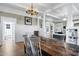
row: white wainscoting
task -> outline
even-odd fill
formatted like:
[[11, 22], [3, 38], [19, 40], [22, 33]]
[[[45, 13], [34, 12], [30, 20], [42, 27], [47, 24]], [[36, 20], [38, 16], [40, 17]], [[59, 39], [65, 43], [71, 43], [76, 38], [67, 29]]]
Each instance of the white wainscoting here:
[[37, 30], [38, 30], [37, 26], [25, 25], [17, 24], [16, 27], [15, 33], [15, 37], [16, 41], [15, 39], [16, 42], [24, 41], [23, 35], [28, 34], [30, 37], [36, 29]]

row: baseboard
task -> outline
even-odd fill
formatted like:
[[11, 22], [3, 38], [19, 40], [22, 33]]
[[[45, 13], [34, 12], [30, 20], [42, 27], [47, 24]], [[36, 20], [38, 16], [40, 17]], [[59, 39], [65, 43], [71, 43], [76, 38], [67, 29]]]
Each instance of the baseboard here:
[[14, 42], [17, 43], [24, 43], [24, 41], [20, 41], [18, 42]]

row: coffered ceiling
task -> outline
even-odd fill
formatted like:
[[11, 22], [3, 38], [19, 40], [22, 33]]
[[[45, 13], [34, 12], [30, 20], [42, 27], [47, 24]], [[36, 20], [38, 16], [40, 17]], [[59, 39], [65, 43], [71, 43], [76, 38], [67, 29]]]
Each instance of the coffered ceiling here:
[[[68, 10], [72, 11], [72, 16], [75, 16], [73, 17], [79, 16], [79, 3], [33, 3], [35, 10], [36, 8], [39, 13], [39, 16], [41, 16], [45, 13], [47, 17], [49, 17], [55, 20], [61, 20], [64, 18], [62, 17], [68, 16], [68, 11], [66, 10]], [[30, 3], [0, 3], [0, 11], [2, 11], [12, 13], [21, 15], [25, 16], [27, 14], [25, 12], [28, 5], [29, 7]], [[71, 6], [71, 8], [68, 7]]]

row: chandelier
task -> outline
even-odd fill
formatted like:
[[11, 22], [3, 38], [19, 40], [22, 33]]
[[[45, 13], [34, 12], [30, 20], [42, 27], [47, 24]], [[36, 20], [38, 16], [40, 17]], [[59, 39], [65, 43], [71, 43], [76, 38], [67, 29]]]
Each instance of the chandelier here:
[[31, 16], [37, 16], [38, 14], [38, 13], [34, 8], [32, 3], [31, 6], [27, 8], [26, 13]]

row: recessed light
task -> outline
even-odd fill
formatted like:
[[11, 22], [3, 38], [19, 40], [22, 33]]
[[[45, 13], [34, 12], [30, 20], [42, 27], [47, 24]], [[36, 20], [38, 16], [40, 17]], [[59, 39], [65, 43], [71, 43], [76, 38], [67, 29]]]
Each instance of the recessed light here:
[[68, 19], [64, 18], [63, 21], [66, 21]]

